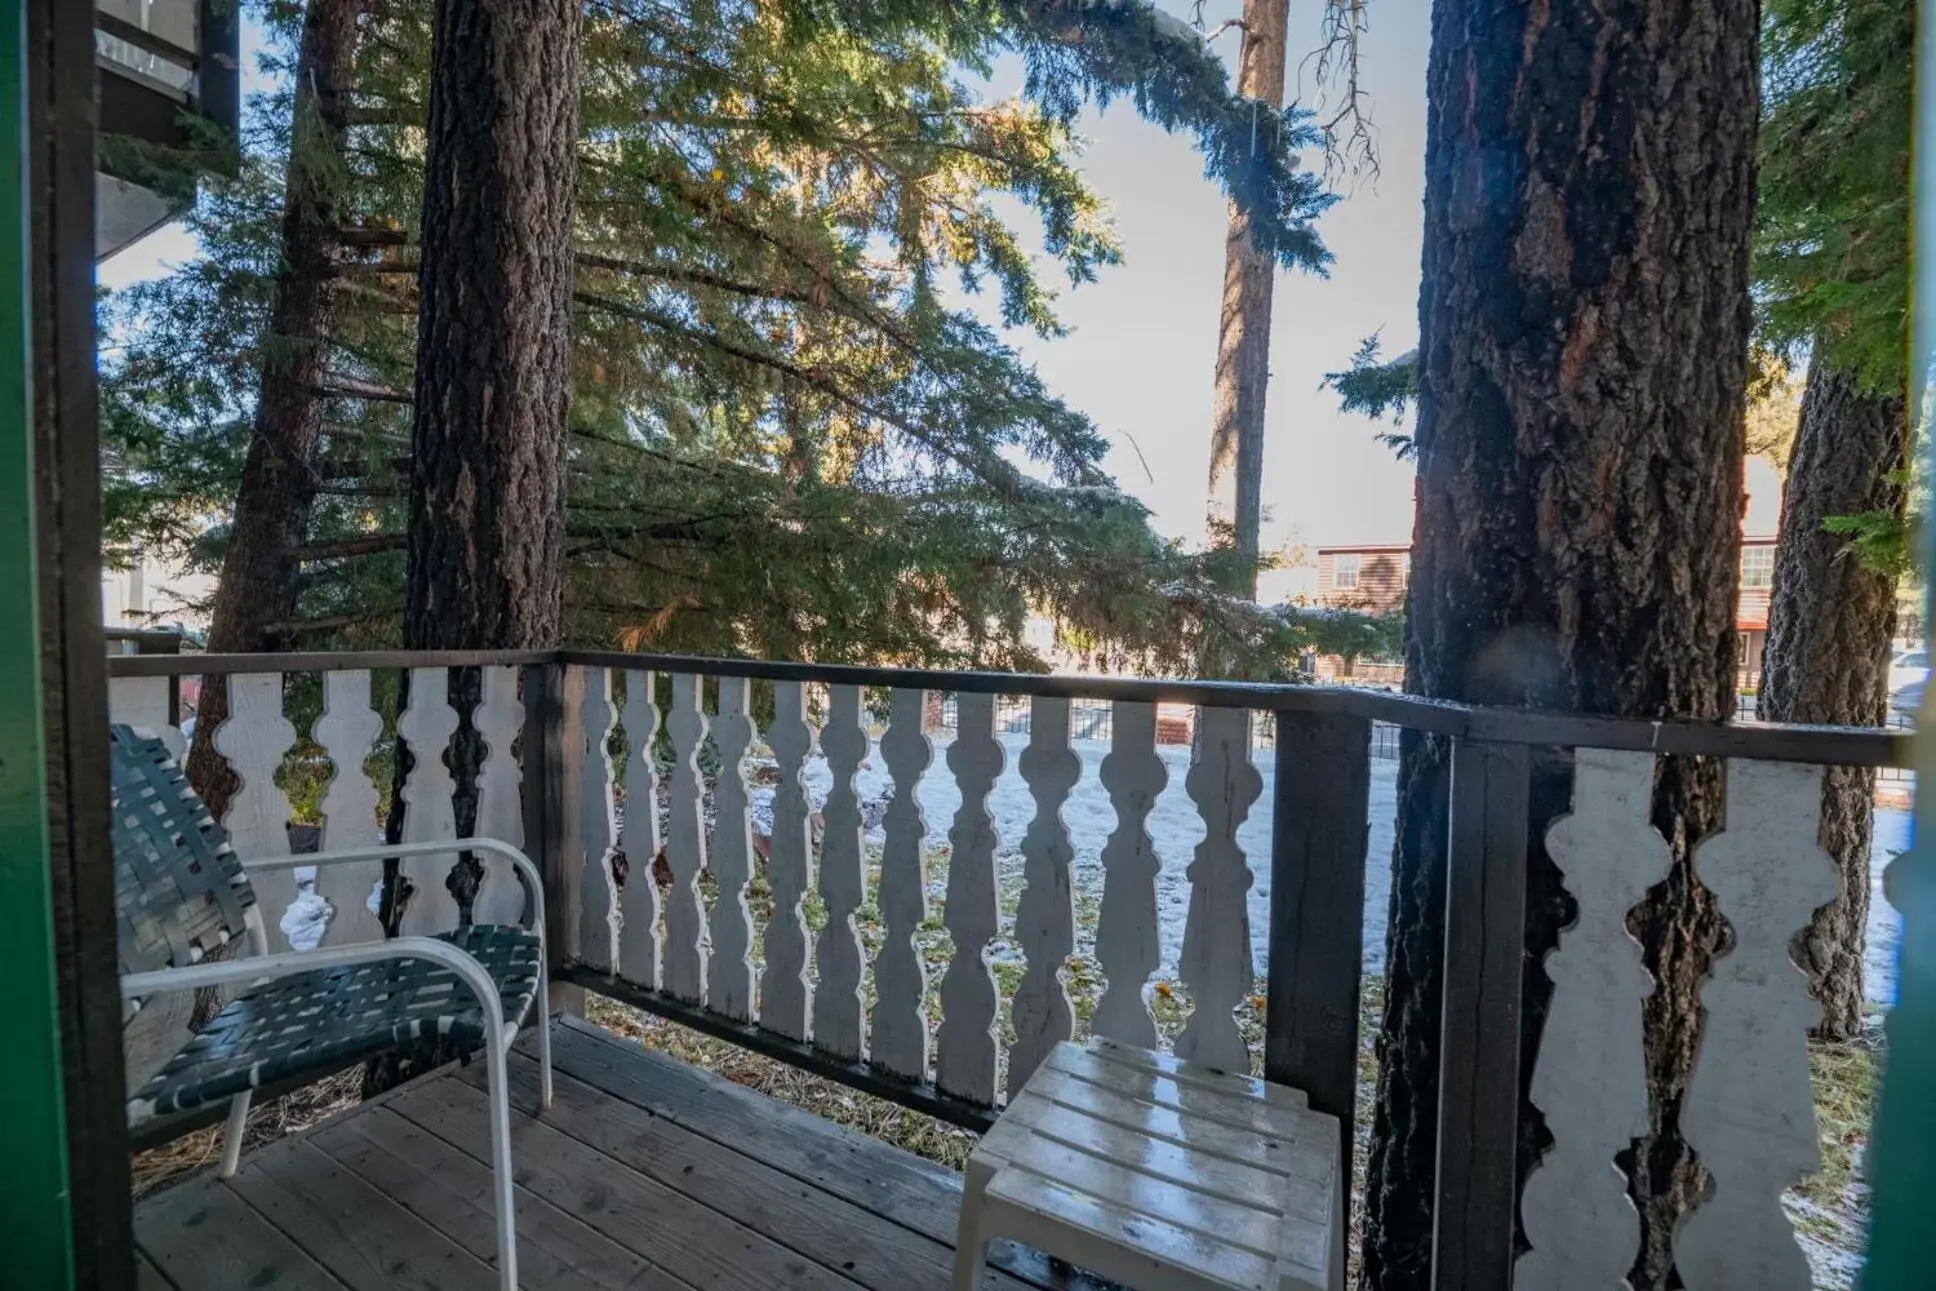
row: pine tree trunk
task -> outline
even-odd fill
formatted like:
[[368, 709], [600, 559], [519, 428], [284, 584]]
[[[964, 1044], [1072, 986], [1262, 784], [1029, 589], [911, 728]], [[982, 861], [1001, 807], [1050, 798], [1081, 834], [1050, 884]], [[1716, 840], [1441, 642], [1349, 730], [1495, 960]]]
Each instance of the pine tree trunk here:
[[[1238, 560], [1226, 590], [1247, 597], [1256, 596], [1256, 563], [1260, 548], [1262, 471], [1275, 263], [1252, 244], [1249, 220], [1234, 203], [1228, 206], [1225, 273], [1216, 371], [1209, 481], [1208, 523], [1210, 544], [1231, 548]], [[1238, 91], [1259, 103], [1258, 112], [1280, 110], [1285, 99], [1287, 0], [1245, 0]]]
[[[1865, 566], [1846, 549], [1847, 539], [1823, 529], [1828, 517], [1878, 511], [1902, 514], [1906, 497], [1898, 474], [1907, 462], [1907, 411], [1902, 394], [1865, 391], [1854, 375], [1820, 360], [1811, 366], [1785, 492], [1759, 706], [1765, 720], [1875, 726], [1887, 721], [1887, 669], [1895, 618], [1895, 579]], [[1869, 900], [1874, 774], [1869, 768], [1830, 768], [1824, 785], [1821, 841], [1841, 870], [1843, 895], [1820, 911], [1797, 949], [1824, 1011], [1820, 1033], [1834, 1039], [1850, 1039], [1862, 1029], [1864, 941]]]
[[571, 377], [571, 250], [580, 73], [580, 10], [575, 0], [437, 0], [422, 223], [419, 331], [404, 640], [409, 649], [548, 647], [562, 640], [567, 422]]
[[[1616, 0], [1603, 6], [1523, 6], [1436, 0], [1430, 60], [1418, 430], [1419, 487], [1407, 629], [1407, 689], [1426, 696], [1630, 716], [1720, 718], [1733, 710], [1734, 621], [1757, 111], [1757, 8], [1752, 0]], [[1369, 1182], [1365, 1285], [1384, 1291], [1430, 1286], [1449, 752], [1442, 740], [1407, 733], [1402, 750], [1386, 1000]], [[1700, 1015], [1695, 990], [1719, 936], [1719, 920], [1690, 873], [1690, 844], [1720, 821], [1719, 767], [1687, 760], [1662, 760], [1654, 813], [1676, 856], [1671, 875], [1630, 918], [1658, 984], [1645, 1020], [1654, 1123], [1628, 1171], [1645, 1232], [1634, 1287], [1665, 1286], [1672, 1225], [1701, 1183], [1676, 1126]], [[1545, 827], [1569, 805], [1567, 759], [1553, 753], [1535, 760], [1528, 900], [1521, 1176], [1545, 1133], [1524, 1095], [1550, 990], [1539, 965], [1568, 909], [1543, 843]]]
[[[277, 275], [271, 317], [262, 342], [262, 366], [252, 433], [237, 494], [230, 539], [212, 608], [207, 648], [212, 652], [271, 652], [290, 648], [287, 625], [295, 614], [298, 566], [296, 554], [307, 532], [315, 489], [314, 461], [324, 427], [324, 399], [316, 392], [329, 368], [329, 345], [336, 318], [336, 284], [339, 257], [336, 180], [355, 71], [360, 0], [310, 0], [298, 49], [282, 235], [282, 263]], [[212, 746], [212, 737], [227, 715], [227, 688], [220, 677], [209, 677], [202, 688], [188, 774], [219, 820], [235, 787], [233, 775]]]
[[[424, 196], [404, 646], [416, 650], [553, 647], [562, 642], [568, 413], [571, 389], [572, 232], [581, 66], [581, 9], [576, 0], [438, 0], [435, 12]], [[469, 832], [476, 815], [476, 777], [485, 749], [470, 720], [482, 692], [477, 669], [452, 671], [448, 698], [462, 721], [449, 750], [458, 831]], [[450, 881], [461, 908], [468, 909], [480, 869], [468, 856]], [[394, 928], [402, 905], [387, 898], [382, 918]], [[396, 775], [408, 775], [409, 751], [400, 746]], [[409, 897], [389, 882], [386, 897]]]

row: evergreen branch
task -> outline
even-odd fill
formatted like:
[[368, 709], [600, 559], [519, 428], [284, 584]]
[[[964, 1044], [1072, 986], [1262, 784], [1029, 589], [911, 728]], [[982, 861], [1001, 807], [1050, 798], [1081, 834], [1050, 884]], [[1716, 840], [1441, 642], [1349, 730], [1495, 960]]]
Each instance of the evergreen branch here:
[[[787, 302], [829, 311], [876, 328], [907, 347], [915, 345], [912, 335], [895, 320], [877, 310], [834, 309], [828, 301], [834, 294], [826, 278], [817, 279], [816, 285], [829, 289], [819, 293], [776, 285], [738, 281], [704, 270], [679, 265], [639, 263], [599, 254], [580, 251], [574, 256], [578, 267], [603, 270], [656, 280], [698, 286], [755, 299]], [[850, 298], [843, 296], [838, 297], [844, 302]]]
[[411, 394], [341, 376], [332, 375], [330, 380], [313, 384], [309, 387], [313, 393], [328, 398], [343, 398], [409, 405], [414, 402]]
[[294, 558], [300, 563], [351, 558], [404, 550], [407, 543], [407, 535], [400, 533], [362, 535], [348, 538], [317, 541], [299, 546], [293, 551]]
[[261, 630], [265, 636], [299, 638], [321, 635], [368, 623], [395, 618], [402, 613], [401, 604], [351, 613], [346, 613], [310, 619], [276, 622], [265, 625]]
[[695, 327], [653, 309], [582, 292], [574, 294], [574, 299], [754, 364], [779, 371], [873, 421], [892, 426], [940, 456], [974, 470], [991, 484], [998, 482], [1012, 489], [1019, 487], [1021, 477], [1014, 467], [990, 452], [963, 453], [959, 448], [936, 439], [923, 427], [909, 419], [873, 405], [847, 391], [820, 372], [802, 366], [786, 358], [731, 341], [715, 331]]
[[407, 232], [399, 229], [351, 227], [341, 227], [329, 231], [329, 235], [342, 246], [353, 248], [375, 248], [407, 245], [408, 240]]

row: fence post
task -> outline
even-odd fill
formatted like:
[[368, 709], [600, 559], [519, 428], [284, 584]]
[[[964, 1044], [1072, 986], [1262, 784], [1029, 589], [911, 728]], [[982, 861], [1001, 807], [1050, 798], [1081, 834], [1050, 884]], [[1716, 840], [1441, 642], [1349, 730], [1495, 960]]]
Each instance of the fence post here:
[[1461, 739], [1454, 742], [1451, 779], [1438, 1143], [1432, 1291], [1492, 1291], [1511, 1286], [1516, 1212], [1520, 1018], [1529, 812], [1529, 756], [1526, 746]]
[[572, 751], [566, 743], [566, 666], [556, 662], [527, 665], [522, 670], [522, 690], [525, 718], [521, 742], [524, 839], [545, 883], [547, 953], [552, 975], [548, 1011], [582, 1014], [584, 1010], [584, 988], [559, 981], [558, 970], [577, 948], [579, 866], [568, 851], [575, 815], [567, 783]]
[[1354, 1141], [1366, 856], [1369, 838], [1369, 769], [1372, 723], [1352, 715], [1281, 711], [1274, 713], [1275, 755], [1264, 1068], [1266, 1079], [1304, 1090], [1312, 1109], [1338, 1118], [1342, 1133], [1337, 1214], [1348, 1215]]

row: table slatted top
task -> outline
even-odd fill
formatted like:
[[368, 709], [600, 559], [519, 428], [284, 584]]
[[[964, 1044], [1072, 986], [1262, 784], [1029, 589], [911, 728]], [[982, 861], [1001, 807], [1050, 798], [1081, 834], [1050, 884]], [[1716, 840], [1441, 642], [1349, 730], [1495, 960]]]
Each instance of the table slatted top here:
[[1172, 1286], [1242, 1288], [1246, 1291], [1329, 1291], [1337, 1284], [1342, 1254], [1338, 1214], [1339, 1122], [1311, 1109], [1297, 1090], [1182, 1062], [1174, 1057], [1101, 1039], [1082, 1046], [1064, 1042], [1053, 1051], [976, 1149], [975, 1160], [991, 1172], [988, 1201], [1046, 1218], [1106, 1248], [1134, 1250]]

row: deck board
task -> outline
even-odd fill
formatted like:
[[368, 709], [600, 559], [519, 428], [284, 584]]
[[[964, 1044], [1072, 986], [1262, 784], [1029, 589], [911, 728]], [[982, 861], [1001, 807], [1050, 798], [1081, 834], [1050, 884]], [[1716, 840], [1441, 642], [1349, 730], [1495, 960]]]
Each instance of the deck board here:
[[301, 1138], [276, 1144], [248, 1159], [228, 1186], [354, 1291], [389, 1291], [392, 1287], [412, 1291], [496, 1291], [497, 1279], [491, 1268]]
[[173, 1286], [146, 1255], [137, 1249], [135, 1253], [136, 1291], [174, 1291]]
[[[520, 1186], [576, 1215], [608, 1237], [704, 1291], [759, 1287], [799, 1287], [803, 1291], [850, 1291], [857, 1284], [796, 1254], [758, 1231], [738, 1223], [584, 1145], [548, 1123], [518, 1113], [513, 1115], [512, 1140]], [[487, 1103], [483, 1092], [456, 1080], [397, 1099], [390, 1106], [422, 1127], [484, 1160], [488, 1153]]]
[[274, 1288], [278, 1291], [343, 1291], [343, 1285], [240, 1197], [207, 1175], [145, 1199], [137, 1209], [137, 1245], [162, 1276], [180, 1291], [231, 1287]]
[[[960, 1174], [801, 1109], [771, 1099], [665, 1055], [619, 1040], [589, 1023], [564, 1018], [553, 1030], [553, 1065], [621, 1101], [659, 1115], [726, 1146], [753, 1153], [758, 1159], [851, 1205], [953, 1248], [962, 1190]], [[1112, 1286], [1013, 1243], [990, 1243], [988, 1267], [1037, 1287], [1101, 1291]]]
[[[496, 1237], [490, 1167], [385, 1107], [318, 1129], [311, 1142], [478, 1258], [495, 1263]], [[539, 1291], [549, 1288], [630, 1288], [634, 1291], [689, 1291], [686, 1285], [539, 1197], [524, 1192], [517, 1203], [520, 1285]]]
[[[557, 1094], [553, 1109], [535, 1118], [537, 1068], [526, 1036], [511, 1059], [521, 1284], [534, 1290], [624, 1287], [644, 1291], [730, 1291], [787, 1287], [810, 1291], [940, 1291], [948, 1285], [961, 1182], [954, 1172], [571, 1019], [553, 1025]], [[366, 1287], [494, 1288], [494, 1247], [484, 1071], [477, 1063], [436, 1072], [246, 1156], [237, 1178], [224, 1184], [205, 1174], [142, 1201], [136, 1208], [137, 1239], [145, 1261], [141, 1291], [251, 1286], [286, 1291], [354, 1291]], [[1107, 1285], [1006, 1243], [985, 1275], [982, 1291], [1089, 1290]]]
[[[741, 1223], [755, 1227], [797, 1253], [874, 1291], [904, 1291], [908, 1287], [945, 1286], [952, 1267], [952, 1246], [907, 1229], [886, 1218], [861, 1209], [758, 1160], [688, 1130], [671, 1119], [612, 1098], [561, 1070], [556, 1076], [554, 1105], [543, 1120], [587, 1145]], [[521, 1056], [514, 1058], [513, 1077], [519, 1108], [536, 1106], [537, 1063]], [[1025, 1286], [1004, 1274], [989, 1279], [985, 1291], [1025, 1291]]]

